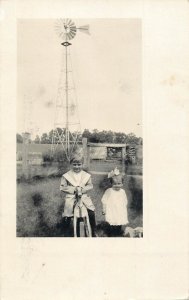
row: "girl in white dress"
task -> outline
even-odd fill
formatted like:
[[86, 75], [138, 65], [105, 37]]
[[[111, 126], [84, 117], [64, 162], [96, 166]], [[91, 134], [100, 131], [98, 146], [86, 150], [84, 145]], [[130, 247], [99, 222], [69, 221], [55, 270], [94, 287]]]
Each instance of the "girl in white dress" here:
[[111, 181], [112, 187], [107, 189], [104, 194], [101, 201], [102, 201], [103, 209], [102, 213], [105, 215], [105, 220], [110, 224], [111, 230], [111, 236], [121, 236], [122, 234], [122, 225], [126, 225], [128, 223], [127, 204], [127, 197], [125, 191], [122, 189], [123, 185], [123, 178], [118, 169], [117, 168], [113, 171], [110, 172], [108, 176], [109, 177]]

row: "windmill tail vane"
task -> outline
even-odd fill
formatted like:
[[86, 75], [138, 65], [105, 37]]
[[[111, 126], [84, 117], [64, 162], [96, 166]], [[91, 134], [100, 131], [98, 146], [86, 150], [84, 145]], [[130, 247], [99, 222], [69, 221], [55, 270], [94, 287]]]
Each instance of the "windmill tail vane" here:
[[77, 29], [82, 32], [90, 35], [89, 29], [89, 25], [84, 25], [77, 28]]

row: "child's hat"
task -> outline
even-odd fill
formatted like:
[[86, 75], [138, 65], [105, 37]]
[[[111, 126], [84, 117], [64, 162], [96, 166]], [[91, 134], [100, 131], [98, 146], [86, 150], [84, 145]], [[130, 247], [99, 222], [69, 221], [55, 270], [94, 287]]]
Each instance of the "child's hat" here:
[[120, 172], [118, 168], [116, 166], [115, 169], [108, 173], [108, 178], [111, 178], [115, 176], [120, 175]]

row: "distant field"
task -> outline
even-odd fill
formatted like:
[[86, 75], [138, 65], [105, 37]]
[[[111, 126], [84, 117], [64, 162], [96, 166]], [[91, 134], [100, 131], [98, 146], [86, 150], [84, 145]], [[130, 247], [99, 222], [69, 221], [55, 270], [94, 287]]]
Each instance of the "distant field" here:
[[[49, 144], [36, 144], [32, 143], [28, 145], [29, 149], [29, 152], [36, 152], [47, 153], [51, 151], [51, 146], [53, 145]], [[23, 144], [21, 143], [17, 143], [17, 152], [21, 152], [22, 150]], [[61, 151], [63, 149], [62, 146], [63, 145], [57, 145], [57, 148], [56, 149]]]
[[[51, 144], [29, 144], [29, 151], [32, 152], [40, 152], [45, 153], [51, 150]], [[21, 151], [20, 152], [22, 151], [23, 144], [21, 143], [17, 143], [17, 151]]]

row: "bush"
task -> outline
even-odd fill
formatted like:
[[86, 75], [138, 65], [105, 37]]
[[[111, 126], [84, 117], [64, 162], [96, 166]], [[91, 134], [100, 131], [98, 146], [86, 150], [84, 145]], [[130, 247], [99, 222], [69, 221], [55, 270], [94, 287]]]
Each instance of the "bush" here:
[[65, 161], [63, 162], [67, 161], [67, 158], [65, 152], [62, 150], [56, 150], [54, 154], [54, 161], [58, 162], [62, 162]]
[[16, 157], [17, 161], [22, 161], [22, 154], [19, 150], [16, 154]]
[[65, 152], [62, 150], [56, 150], [54, 154], [52, 154], [51, 150], [47, 150], [49, 151], [42, 153], [43, 161], [46, 162], [66, 162], [67, 160], [67, 158]]
[[53, 161], [53, 157], [51, 153], [50, 154], [50, 150], [49, 152], [42, 153], [42, 157], [44, 162], [52, 162]]

